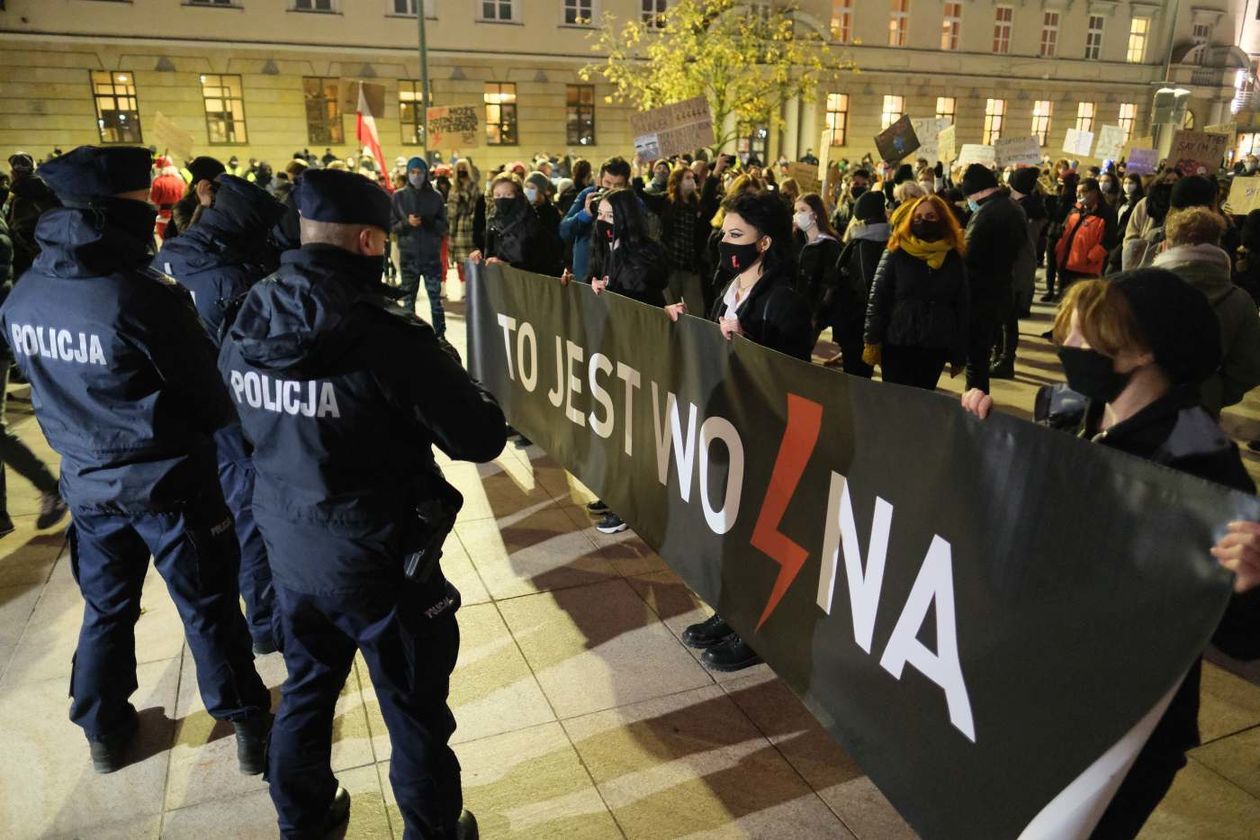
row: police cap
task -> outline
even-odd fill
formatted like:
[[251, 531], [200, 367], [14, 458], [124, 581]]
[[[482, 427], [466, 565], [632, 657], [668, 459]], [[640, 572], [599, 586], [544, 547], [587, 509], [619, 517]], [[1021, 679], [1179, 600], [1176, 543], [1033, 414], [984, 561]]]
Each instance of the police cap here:
[[38, 168], [38, 173], [62, 200], [87, 199], [110, 196], [149, 188], [151, 183], [151, 170], [152, 156], [147, 148], [136, 146], [80, 146], [65, 154], [47, 161]]
[[324, 169], [306, 171], [295, 188], [296, 202], [300, 215], [307, 220], [344, 224], [373, 226], [389, 231], [391, 207], [389, 195], [376, 184], [360, 175], [345, 171]]
[[217, 186], [214, 201], [215, 208], [237, 219], [266, 228], [271, 228], [285, 213], [285, 207], [265, 190], [242, 178], [224, 173], [215, 178]]

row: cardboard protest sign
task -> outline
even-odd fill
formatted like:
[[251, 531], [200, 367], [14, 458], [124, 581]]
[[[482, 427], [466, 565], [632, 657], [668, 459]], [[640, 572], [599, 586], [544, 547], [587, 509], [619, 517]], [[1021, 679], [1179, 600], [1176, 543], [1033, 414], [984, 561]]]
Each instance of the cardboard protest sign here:
[[482, 134], [481, 119], [481, 107], [471, 106], [451, 106], [431, 107], [427, 109], [427, 118], [429, 137], [427, 148], [431, 150], [461, 150], [479, 146]]
[[1125, 132], [1122, 127], [1114, 125], [1105, 125], [1100, 130], [1096, 146], [1094, 150], [1094, 157], [1104, 161], [1109, 160], [1113, 161], [1118, 160], [1121, 155], [1125, 141]]
[[1234, 215], [1245, 216], [1253, 210], [1260, 209], [1260, 176], [1252, 177], [1235, 177], [1232, 182], [1230, 192], [1224, 207], [1227, 212]]
[[896, 163], [906, 158], [918, 149], [921, 145], [908, 115], [904, 115], [874, 138], [877, 149], [883, 160], [892, 163]]
[[787, 177], [796, 180], [801, 190], [801, 194], [820, 191], [819, 166], [798, 162], [788, 164], [787, 171]]
[[994, 145], [995, 153], [995, 162], [999, 167], [1025, 165], [1038, 166], [1041, 161], [1042, 153], [1039, 139], [1036, 135], [1027, 137], [1004, 138], [997, 140]]
[[1211, 175], [1216, 173], [1231, 142], [1231, 136], [1183, 129], [1175, 133], [1168, 157], [1170, 165], [1180, 169], [1184, 175], [1202, 174]]
[[1233, 121], [1230, 122], [1205, 126], [1203, 130], [1207, 133], [1228, 135], [1232, 137], [1237, 131], [1237, 123]]
[[355, 80], [341, 79], [339, 89], [342, 114], [354, 114], [360, 111], [360, 100], [359, 95], [361, 86], [364, 101], [371, 116], [379, 117], [384, 115], [385, 87], [383, 83]]
[[957, 156], [956, 133], [956, 125], [952, 124], [940, 130], [937, 137], [939, 160], [947, 165], [951, 164]]
[[930, 165], [940, 160], [939, 133], [950, 126], [949, 118], [915, 118], [911, 120], [916, 136], [920, 142], [920, 147], [917, 151], [916, 157], [926, 159]]
[[959, 154], [957, 165], [964, 168], [974, 163], [979, 163], [991, 168], [996, 165], [996, 150], [992, 145], [972, 144], [964, 144]]
[[1130, 148], [1126, 163], [1126, 173], [1143, 175], [1152, 173], [1156, 170], [1158, 163], [1158, 150], [1153, 148], [1139, 148]]
[[1067, 153], [1081, 157], [1087, 157], [1091, 156], [1094, 139], [1094, 132], [1082, 131], [1075, 128], [1068, 128], [1062, 150]]
[[630, 121], [637, 156], [644, 160], [650, 160], [693, 152], [699, 148], [712, 146], [714, 142], [714, 133], [711, 115], [707, 99], [700, 96], [647, 111], [630, 114]]
[[154, 132], [160, 143], [161, 147], [177, 157], [187, 161], [194, 157], [194, 139], [192, 134], [179, 127], [176, 123], [159, 111], [155, 117]]

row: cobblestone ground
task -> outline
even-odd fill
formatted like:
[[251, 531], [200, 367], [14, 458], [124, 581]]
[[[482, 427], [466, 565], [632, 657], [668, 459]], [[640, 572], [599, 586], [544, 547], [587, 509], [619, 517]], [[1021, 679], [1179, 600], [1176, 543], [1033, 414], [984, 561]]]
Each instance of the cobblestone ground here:
[[[463, 642], [452, 695], [466, 797], [487, 838], [901, 838], [914, 836], [881, 794], [765, 665], [731, 676], [709, 674], [677, 639], [683, 628], [709, 612], [633, 532], [601, 536], [581, 507], [592, 495], [536, 448], [509, 448], [492, 465], [449, 464], [448, 475], [468, 499], [443, 564], [465, 598], [460, 620]], [[82, 606], [69, 567], [63, 531], [34, 531], [34, 490], [11, 473], [9, 506], [18, 530], [0, 541], [0, 838], [274, 838], [275, 815], [262, 780], [237, 773], [230, 727], [211, 721], [201, 705], [177, 614], [156, 573], [146, 580], [143, 612], [136, 627], [140, 687], [133, 699], [142, 715], [140, 759], [111, 777], [92, 774], [82, 733], [67, 720], [67, 682]], [[1241, 668], [1225, 663], [1204, 668], [1203, 743], [1142, 835], [1149, 838], [1253, 838], [1260, 823], [1260, 690]], [[402, 837], [402, 826], [388, 782], [390, 747], [365, 667], [358, 662], [345, 688], [334, 725], [333, 761], [339, 780], [354, 796], [348, 838]], [[1048, 328], [1050, 309], [1041, 306], [1024, 324], [1018, 381], [994, 384], [1000, 409], [1028, 416], [1035, 387], [1060, 375], [1050, 346], [1034, 336]], [[31, 415], [26, 386], [11, 386], [10, 424], [43, 458], [56, 462]], [[1226, 426], [1240, 442], [1260, 435], [1260, 399], [1226, 415]], [[279, 654], [259, 658], [259, 670], [277, 698], [285, 670]], [[462, 305], [450, 305], [451, 337], [463, 345]], [[1260, 476], [1260, 459], [1246, 454], [1249, 468]]]

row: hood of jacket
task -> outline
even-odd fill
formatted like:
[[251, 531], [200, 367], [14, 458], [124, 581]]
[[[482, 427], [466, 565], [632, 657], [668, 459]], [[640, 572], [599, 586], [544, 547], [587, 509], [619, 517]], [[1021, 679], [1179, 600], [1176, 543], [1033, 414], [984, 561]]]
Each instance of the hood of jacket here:
[[277, 267], [276, 247], [272, 244], [271, 229], [276, 222], [268, 215], [261, 215], [239, 222], [224, 213], [217, 207], [205, 208], [195, 224], [177, 237], [165, 241], [154, 263], [155, 268], [165, 271], [164, 261], [178, 259], [186, 269], [195, 272], [211, 269], [227, 264], [254, 264], [269, 272]]
[[1154, 266], [1172, 271], [1205, 294], [1213, 305], [1232, 292], [1234, 285], [1231, 278], [1232, 262], [1227, 252], [1216, 246], [1208, 244], [1173, 246], [1157, 255], [1152, 262]]
[[282, 254], [280, 269], [272, 276], [256, 284], [247, 297], [229, 332], [244, 359], [254, 367], [269, 370], [320, 371], [341, 356], [358, 337], [353, 327], [356, 307], [360, 302], [383, 303], [386, 298], [380, 279], [383, 267], [382, 258], [363, 257], [329, 245], [310, 245]]
[[40, 218], [34, 234], [42, 250], [34, 262], [33, 269], [43, 274], [66, 278], [87, 278], [104, 276], [121, 271], [145, 268], [151, 262], [153, 241], [151, 230], [148, 237], [140, 237], [134, 230], [115, 223], [108, 213], [93, 209], [60, 207], [45, 212]]
[[856, 222], [849, 230], [849, 239], [883, 242], [887, 242], [890, 235], [890, 225], [885, 222], [876, 223], [862, 222]]

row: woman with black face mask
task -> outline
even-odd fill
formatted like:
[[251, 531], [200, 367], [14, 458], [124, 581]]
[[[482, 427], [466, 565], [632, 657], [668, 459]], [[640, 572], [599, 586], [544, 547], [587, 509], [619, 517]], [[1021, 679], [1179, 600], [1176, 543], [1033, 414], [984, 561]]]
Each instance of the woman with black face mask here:
[[920, 198], [899, 208], [892, 218], [892, 232], [876, 272], [866, 312], [863, 359], [868, 365], [880, 365], [883, 381], [934, 390], [947, 363], [952, 377], [958, 375], [966, 361], [970, 298], [967, 274], [963, 258], [966, 243], [962, 231], [945, 201], [934, 194]]
[[[1082, 438], [1248, 493], [1256, 492], [1234, 444], [1199, 405], [1198, 386], [1219, 367], [1221, 352], [1218, 321], [1206, 297], [1172, 273], [1158, 268], [1116, 274], [1111, 280], [1080, 280], [1067, 291], [1052, 331], [1070, 388], [1086, 401], [1070, 425], [1048, 413], [1055, 403], [1043, 394], [1037, 398], [1037, 421], [1065, 427]], [[1091, 835], [1094, 840], [1134, 838], [1186, 763], [1185, 752], [1199, 743], [1198, 719], [1201, 664], [1195, 661]], [[1248, 656], [1257, 636], [1255, 592], [1233, 598], [1213, 638], [1214, 644], [1234, 656]], [[1228, 568], [1237, 562], [1238, 540], [1258, 527], [1253, 523], [1236, 523], [1216, 547], [1203, 546], [1202, 563], [1214, 554]], [[962, 397], [963, 408], [983, 420], [994, 404], [988, 395], [973, 389]]]
[[484, 249], [473, 251], [468, 258], [477, 264], [484, 258], [488, 264], [505, 263], [526, 271], [543, 274], [555, 271], [557, 246], [539, 221], [526, 200], [522, 180], [513, 173], [502, 173], [493, 180], [491, 190], [492, 203], [489, 208]]
[[[808, 305], [793, 288], [794, 272], [791, 257], [791, 212], [774, 192], [743, 193], [725, 203], [719, 252], [721, 264], [735, 274], [717, 298], [710, 315], [728, 341], [738, 334], [756, 343], [808, 362], [815, 339]], [[685, 629], [681, 640], [691, 647], [704, 650], [700, 661], [707, 667], [722, 672], [737, 671], [761, 662], [760, 657], [719, 614]], [[688, 311], [684, 302], [666, 306], [666, 312], [673, 322]]]

